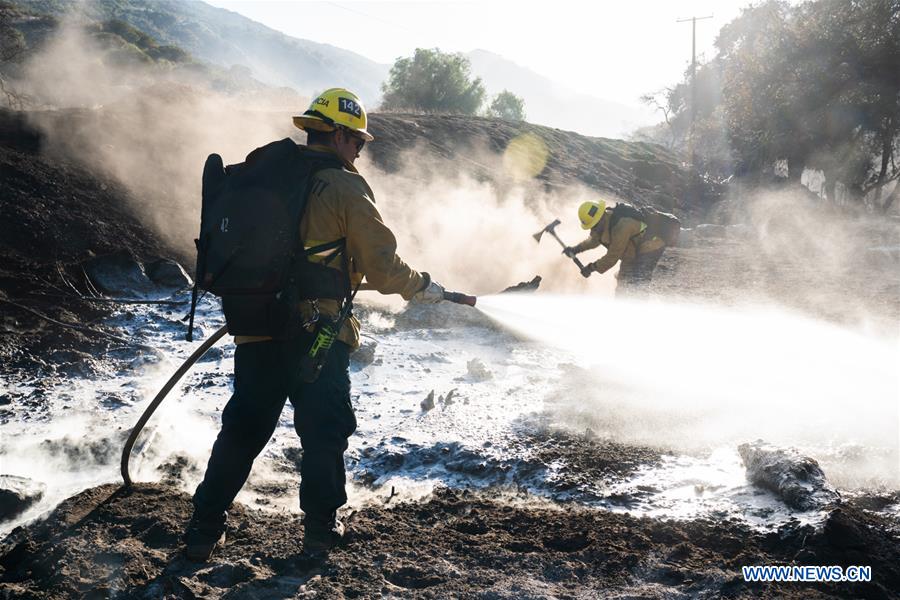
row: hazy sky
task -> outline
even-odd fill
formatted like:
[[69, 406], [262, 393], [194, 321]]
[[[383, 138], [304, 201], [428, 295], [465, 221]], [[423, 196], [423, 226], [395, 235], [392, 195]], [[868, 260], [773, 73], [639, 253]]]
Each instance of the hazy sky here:
[[210, 4], [232, 10], [289, 35], [334, 45], [362, 54], [377, 62], [392, 63], [397, 57], [411, 55], [416, 47], [437, 47], [445, 51], [490, 50], [578, 91], [636, 106], [640, 95], [676, 82], [691, 60], [691, 24], [675, 22], [684, 17], [713, 15], [712, 19], [697, 21], [697, 51], [712, 56], [713, 41], [720, 27], [738, 15], [751, 0], [649, 0], [576, 2], [562, 1], [551, 2], [491, 0], [479, 2], [457, 1], [428, 2], [424, 1], [391, 2], [373, 1], [306, 2], [282, 0], [207, 0]]

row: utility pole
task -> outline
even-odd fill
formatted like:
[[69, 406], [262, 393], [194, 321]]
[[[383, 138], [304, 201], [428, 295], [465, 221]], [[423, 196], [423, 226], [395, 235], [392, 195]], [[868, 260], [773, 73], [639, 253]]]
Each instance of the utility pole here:
[[713, 14], [708, 16], [700, 17], [693, 16], [689, 18], [679, 19], [675, 22], [681, 23], [690, 21], [692, 24], [692, 50], [691, 73], [690, 77], [691, 83], [691, 116], [689, 134], [689, 148], [691, 172], [692, 176], [696, 175], [696, 169], [694, 135], [696, 112], [696, 103], [697, 93], [695, 81], [696, 71], [696, 21], [713, 18]]

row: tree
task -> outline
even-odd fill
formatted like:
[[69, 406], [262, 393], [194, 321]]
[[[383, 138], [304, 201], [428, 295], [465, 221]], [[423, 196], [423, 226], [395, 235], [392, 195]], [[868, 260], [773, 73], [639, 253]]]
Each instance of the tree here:
[[690, 151], [692, 102], [696, 101], [695, 115], [696, 121], [693, 131], [693, 146], [697, 172], [701, 173], [716, 179], [726, 179], [733, 171], [733, 163], [722, 104], [722, 74], [720, 61], [714, 60], [697, 66], [693, 83], [696, 87], [696, 95], [691, 92], [690, 72], [686, 70], [683, 82], [655, 93], [642, 96], [641, 100], [646, 104], [654, 107], [663, 114], [664, 122], [657, 126], [635, 133], [635, 140], [656, 142], [686, 154]]
[[[721, 169], [737, 174], [757, 174], [771, 170], [776, 162], [785, 161], [789, 179], [798, 183], [805, 168], [823, 171], [826, 179], [826, 195], [832, 198], [839, 181], [852, 197], [863, 199], [872, 191], [875, 205], [885, 209], [898, 196], [895, 192], [882, 202], [882, 189], [900, 176], [895, 154], [900, 150], [900, 17], [900, 0], [815, 0], [799, 4], [770, 0], [746, 9], [718, 33], [715, 58], [700, 67], [695, 80], [698, 88], [694, 140], [699, 162], [711, 173]], [[654, 94], [644, 100], [661, 108], [676, 148], [683, 149], [690, 126], [691, 100], [689, 78], [666, 91], [664, 101]]]
[[493, 99], [487, 111], [488, 116], [513, 121], [524, 121], [525, 117], [524, 100], [520, 97], [509, 91], [504, 89], [501, 93], [497, 94]]
[[417, 48], [413, 57], [399, 58], [391, 68], [388, 80], [381, 86], [384, 94], [381, 106], [382, 110], [415, 110], [429, 112], [468, 115], [477, 114], [484, 100], [485, 90], [480, 78], [471, 79], [469, 61], [460, 53], [443, 53], [438, 49], [427, 49]]
[[679, 133], [675, 130], [671, 118], [675, 114], [669, 100], [672, 94], [672, 88], [666, 88], [657, 92], [645, 94], [640, 97], [641, 102], [656, 109], [663, 114], [664, 123], [642, 128], [633, 134], [635, 141], [647, 141], [660, 144], [672, 149], [676, 147]]
[[852, 195], [861, 198], [900, 174], [896, 168], [889, 174], [900, 126], [900, 0], [821, 0], [790, 6], [774, 0], [746, 11], [720, 33], [717, 46], [727, 68], [723, 95], [732, 141], [744, 165], [786, 160], [790, 179], [797, 181], [805, 168], [821, 169], [826, 175], [830, 191], [839, 180]]

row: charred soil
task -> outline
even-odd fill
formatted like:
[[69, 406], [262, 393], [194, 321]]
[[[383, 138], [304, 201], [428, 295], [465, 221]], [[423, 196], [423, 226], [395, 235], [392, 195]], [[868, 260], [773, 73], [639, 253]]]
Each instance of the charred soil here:
[[[112, 484], [90, 489], [64, 502], [43, 522], [13, 532], [4, 542], [0, 591], [6, 598], [284, 598], [288, 597], [565, 598], [608, 596], [646, 597], [891, 598], [900, 590], [900, 544], [878, 519], [847, 505], [835, 511], [820, 531], [796, 523], [764, 535], [735, 522], [669, 522], [580, 509], [528, 508], [466, 491], [440, 490], [426, 502], [371, 506], [348, 516], [349, 532], [343, 544], [324, 558], [314, 559], [303, 554], [298, 516], [251, 510], [239, 504], [232, 509], [226, 542], [206, 565], [188, 562], [182, 555], [179, 538], [190, 509], [190, 498], [172, 488], [142, 483], [128, 492]], [[872, 565], [874, 582], [863, 584], [759, 584], [743, 582], [741, 566], [758, 564]]]
[[0, 110], [0, 236], [0, 304], [3, 308], [0, 323], [0, 360], [5, 368], [53, 370], [54, 364], [70, 362], [62, 356], [55, 360], [54, 353], [105, 350], [125, 342], [116, 339], [116, 333], [95, 322], [109, 313], [109, 303], [91, 298], [99, 294], [85, 272], [85, 265], [99, 258], [115, 256], [136, 262], [147, 262], [174, 255], [129, 210], [127, 191], [115, 181], [101, 177], [45, 147], [40, 133], [28, 125], [23, 114]]
[[[768, 534], [729, 520], [664, 521], [492, 493], [442, 489], [423, 502], [370, 505], [347, 517], [350, 532], [344, 544], [322, 561], [303, 556], [299, 515], [233, 506], [226, 543], [208, 564], [190, 564], [181, 555], [180, 536], [191, 510], [189, 497], [172, 486], [142, 484], [127, 492], [112, 484], [89, 489], [64, 501], [47, 518], [15, 530], [0, 543], [0, 598], [220, 598], [351, 597], [572, 598], [590, 596], [651, 597], [890, 598], [900, 594], [900, 541], [893, 524], [861, 507], [845, 504], [832, 512], [824, 527], [814, 528], [794, 522]], [[177, 256], [132, 213], [127, 189], [48, 149], [20, 114], [0, 112], [0, 305], [0, 359], [5, 367], [35, 376], [52, 372], [60, 363], [87, 362], [99, 351], [135, 346], [101, 323], [111, 306], [90, 296], [96, 291], [86, 272], [91, 261], [110, 256], [123, 263], [146, 264], [162, 257]], [[551, 159], [541, 178], [548, 186], [574, 180], [621, 195], [645, 197], [660, 207], [676, 206], [687, 185], [674, 159], [658, 149], [546, 130]], [[382, 146], [372, 159], [386, 170], [398, 165], [403, 151], [432, 139], [436, 155], [463, 161], [483, 127], [460, 118], [376, 114], [371, 125]], [[597, 442], [588, 434], [547, 449], [534, 439], [536, 457], [545, 464], [563, 455], [590, 480], [629, 473], [660, 458], [655, 449], [622, 448]], [[874, 581], [866, 584], [752, 584], [742, 581], [740, 566], [771, 564], [870, 565]], [[724, 260], [720, 280], [692, 283], [684, 270], [705, 262], [711, 253], [702, 241], [691, 248], [670, 252], [660, 265], [656, 288], [687, 286], [714, 292], [719, 282], [739, 276]], [[487, 146], [497, 151], [531, 126], [493, 122]], [[177, 481], [178, 464], [172, 464], [170, 480]], [[737, 256], [741, 239], [731, 243]]]

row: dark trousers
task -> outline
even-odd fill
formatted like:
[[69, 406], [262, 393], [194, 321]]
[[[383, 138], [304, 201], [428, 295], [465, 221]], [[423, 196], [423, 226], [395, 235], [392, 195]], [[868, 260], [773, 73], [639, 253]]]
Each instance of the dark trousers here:
[[294, 409], [294, 425], [303, 449], [301, 466], [300, 506], [307, 516], [319, 520], [326, 520], [347, 501], [343, 455], [348, 446], [347, 440], [357, 427], [350, 400], [349, 347], [342, 342], [335, 342], [319, 377], [314, 383], [304, 383], [299, 376], [299, 360], [310, 344], [310, 338], [305, 336], [299, 340], [253, 342], [239, 345], [235, 352], [234, 392], [222, 413], [222, 428], [214, 444], [205, 475], [194, 496], [195, 518], [204, 521], [219, 521], [247, 479], [253, 462], [273, 435], [286, 399], [290, 399]]
[[622, 261], [617, 278], [616, 295], [627, 294], [640, 291], [650, 283], [654, 271], [657, 264], [664, 252], [665, 247], [658, 250], [637, 255], [633, 260], [627, 261]]

